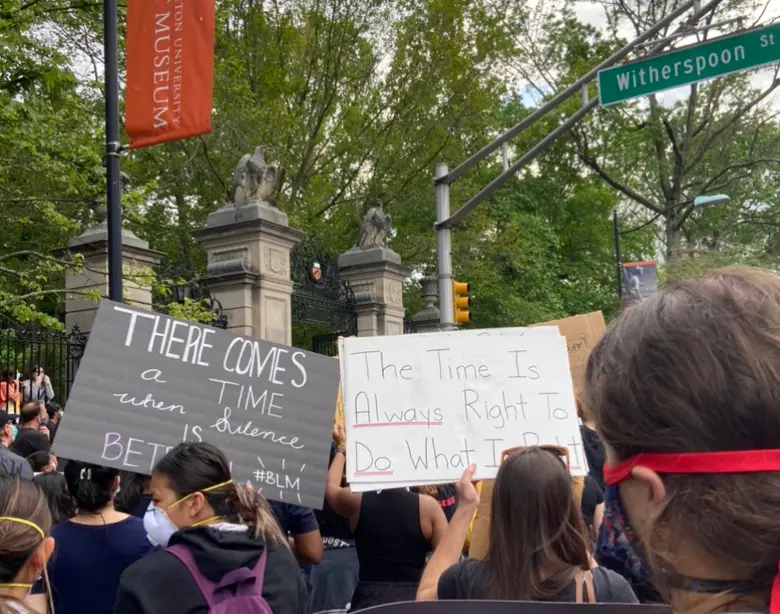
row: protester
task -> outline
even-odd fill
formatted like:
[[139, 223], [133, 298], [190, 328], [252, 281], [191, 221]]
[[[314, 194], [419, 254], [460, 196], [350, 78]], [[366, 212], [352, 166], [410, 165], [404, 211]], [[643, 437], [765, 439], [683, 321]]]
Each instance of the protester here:
[[46, 404], [46, 408], [48, 419], [46, 426], [49, 431], [49, 439], [52, 444], [55, 439], [57, 430], [65, 410], [55, 401], [51, 401]]
[[443, 511], [448, 522], [452, 519], [457, 506], [457, 499], [455, 486], [451, 484], [442, 484], [438, 485], [434, 485], [417, 487], [412, 490], [424, 495], [428, 495], [436, 499]]
[[675, 612], [776, 612], [780, 605], [780, 580], [777, 576], [780, 557], [780, 387], [780, 278], [767, 271], [741, 268], [722, 271], [671, 284], [620, 316], [592, 351], [586, 371], [586, 394], [607, 452], [605, 525], [598, 554], [620, 559], [635, 579], [654, 584]]
[[605, 456], [603, 446], [596, 430], [595, 424], [591, 413], [585, 409], [579, 400], [577, 402], [577, 413], [581, 423], [579, 427], [582, 439], [590, 476], [594, 478], [602, 491], [605, 487], [603, 473], [603, 467], [605, 460]]
[[63, 474], [55, 472], [45, 472], [37, 475], [33, 478], [33, 482], [42, 490], [46, 497], [52, 518], [52, 523], [56, 525], [66, 521], [75, 515], [75, 507], [67, 486], [66, 480]]
[[479, 506], [479, 495], [471, 482], [476, 466], [467, 467], [459, 484], [459, 506], [439, 547], [434, 553], [421, 580], [417, 600], [448, 599], [636, 603], [636, 598], [626, 580], [614, 572], [600, 568], [592, 568], [583, 521], [573, 494], [568, 468], [558, 455], [550, 449], [536, 447], [521, 450], [508, 455], [498, 471], [492, 494], [488, 554], [485, 561], [469, 559], [458, 562], [470, 521]]
[[116, 509], [133, 516], [143, 519], [151, 503], [152, 499], [149, 476], [139, 474], [131, 472], [120, 472], [122, 487], [120, 492], [115, 499], [115, 505]]
[[57, 543], [57, 549], [48, 566], [55, 614], [112, 614], [121, 573], [131, 564], [156, 549], [149, 541], [142, 520], [116, 511], [113, 502], [120, 485], [118, 470], [71, 460], [65, 470], [65, 477], [69, 491], [77, 508], [77, 513], [67, 521], [54, 527], [51, 533]]
[[[25, 604], [31, 601], [28, 594], [32, 585], [45, 569], [46, 564], [54, 549], [54, 540], [47, 536], [51, 526], [50, 513], [43, 493], [30, 481], [1, 475], [0, 480], [0, 571], [0, 612], [16, 614], [34, 614]], [[35, 603], [39, 607], [38, 611], [45, 612], [48, 606], [45, 595], [40, 595]]]
[[53, 472], [57, 470], [57, 457], [45, 451], [38, 451], [28, 456], [26, 460], [30, 465], [35, 475], [47, 472]]
[[11, 448], [15, 453], [25, 458], [38, 451], [50, 452], [51, 444], [49, 438], [49, 432], [46, 426], [48, 415], [44, 404], [39, 401], [33, 401], [23, 405], [20, 415], [21, 426]]
[[5, 369], [2, 373], [2, 381], [0, 381], [0, 410], [3, 410], [12, 415], [17, 415], [21, 401], [21, 393], [18, 380], [16, 376], [16, 369]]
[[9, 449], [12, 445], [16, 436], [17, 428], [13, 423], [12, 418], [7, 412], [0, 411], [0, 468], [5, 474], [31, 480], [33, 477], [33, 471], [27, 460]]
[[[337, 514], [329, 504], [326, 498], [322, 510], [315, 512], [320, 529], [324, 551], [323, 561], [312, 569], [310, 610], [312, 614], [328, 613], [333, 614], [346, 611], [358, 582], [359, 566], [353, 533], [346, 518]], [[331, 447], [329, 466], [332, 464], [337, 454], [337, 446], [334, 440]], [[342, 486], [346, 486], [345, 477], [342, 472]]]
[[30, 371], [29, 379], [22, 381], [22, 399], [24, 402], [35, 401], [41, 401], [46, 405], [54, 399], [54, 393], [49, 376], [44, 374], [44, 369], [36, 365]]
[[589, 474], [585, 476], [581, 505], [581, 512], [589, 538], [593, 541], [598, 538], [600, 528], [603, 520], [604, 510], [604, 493], [593, 476]]
[[431, 497], [402, 489], [385, 490], [380, 492], [353, 493], [350, 488], [342, 485], [342, 477], [346, 459], [344, 429], [342, 425], [335, 425], [334, 434], [338, 449], [327, 476], [326, 497], [331, 508], [348, 520], [354, 533], [357, 553], [360, 565], [359, 581], [350, 605], [350, 612], [387, 603], [413, 600], [429, 552], [437, 546], [447, 527], [447, 520], [438, 502]]
[[[132, 566], [123, 574], [114, 614], [198, 614], [207, 611], [212, 594], [204, 595], [198, 584], [210, 586], [222, 580], [230, 587], [235, 578], [262, 571], [262, 598], [267, 605], [258, 603], [259, 597], [251, 598], [253, 608], [269, 607], [274, 614], [305, 614], [308, 595], [295, 558], [263, 495], [237, 485], [231, 479], [229, 463], [223, 453], [213, 445], [204, 443], [182, 443], [169, 452], [154, 468], [151, 480], [152, 504], [144, 519], [150, 538], [169, 549], [151, 555]], [[190, 570], [191, 565], [197, 577]]]
[[300, 563], [314, 565], [319, 564], [323, 556], [323, 545], [316, 517], [311, 509], [291, 504], [285, 504], [281, 502], [270, 502], [271, 508], [284, 534], [292, 540], [296, 557]]

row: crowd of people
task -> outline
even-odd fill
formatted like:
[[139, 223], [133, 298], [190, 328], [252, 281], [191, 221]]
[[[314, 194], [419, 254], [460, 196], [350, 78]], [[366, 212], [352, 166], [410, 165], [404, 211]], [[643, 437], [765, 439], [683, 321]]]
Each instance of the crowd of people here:
[[[780, 525], [774, 517], [780, 505], [780, 307], [780, 276], [757, 269], [732, 269], [671, 284], [616, 319], [591, 353], [579, 407], [589, 471], [581, 491], [572, 487], [567, 449], [549, 445], [507, 449], [490, 489], [472, 482], [476, 466], [467, 467], [457, 485], [353, 493], [345, 482], [346, 442], [342, 426], [335, 426], [323, 511], [270, 502], [248, 485], [234, 483], [225, 454], [209, 443], [183, 443], [169, 451], [147, 478], [72, 460], [63, 469], [45, 446], [53, 436], [45, 401], [31, 400], [21, 408], [18, 429], [8, 414], [0, 423], [0, 571], [0, 613], [195, 614], [210, 610], [296, 614], [354, 611], [398, 601], [463, 600], [552, 601], [578, 603], [667, 603], [676, 612], [776, 612], [780, 606]], [[490, 497], [487, 555], [469, 559], [468, 540], [482, 497]]]

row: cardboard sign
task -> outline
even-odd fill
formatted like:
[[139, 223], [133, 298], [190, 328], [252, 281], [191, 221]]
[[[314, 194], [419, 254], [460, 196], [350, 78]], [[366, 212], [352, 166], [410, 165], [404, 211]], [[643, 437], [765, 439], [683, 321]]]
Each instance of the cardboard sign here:
[[[339, 380], [337, 398], [334, 420], [336, 424], [344, 426], [344, 406], [343, 401], [342, 386], [340, 378]], [[338, 356], [335, 357], [338, 361]]]
[[466, 465], [477, 463], [477, 479], [494, 478], [502, 451], [513, 446], [547, 444], [570, 446], [572, 473], [584, 475], [585, 467], [568, 364], [566, 342], [553, 327], [530, 329], [513, 329], [505, 334], [468, 331], [396, 337], [351, 338], [342, 340], [341, 355], [344, 404], [348, 444], [347, 478], [354, 491], [457, 481]]
[[235, 482], [250, 483], [268, 498], [318, 509], [322, 507], [338, 383], [338, 363], [328, 357], [248, 337], [239, 337], [229, 332], [104, 300], [101, 304], [52, 450], [57, 456], [148, 474], [168, 450], [184, 441], [207, 441], [219, 447], [229, 458]]
[[598, 311], [554, 321], [532, 325], [536, 327], [555, 326], [566, 339], [572, 383], [577, 395], [584, 384], [588, 358], [591, 351], [606, 330], [606, 325], [602, 312]]
[[466, 601], [454, 600], [408, 602], [394, 603], [368, 608], [363, 611], [372, 614], [671, 614], [671, 607], [664, 605], [624, 604], [582, 604], [559, 602], [529, 602], [481, 600]]

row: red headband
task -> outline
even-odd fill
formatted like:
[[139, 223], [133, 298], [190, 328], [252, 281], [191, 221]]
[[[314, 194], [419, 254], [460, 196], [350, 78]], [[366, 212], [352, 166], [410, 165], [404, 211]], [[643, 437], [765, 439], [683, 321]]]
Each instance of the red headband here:
[[[604, 480], [607, 485], [616, 485], [629, 478], [634, 467], [643, 467], [661, 474], [713, 474], [775, 472], [780, 471], [780, 449], [764, 450], [688, 453], [683, 454], [669, 453], [641, 453], [614, 466], [604, 465]], [[770, 599], [770, 614], [780, 614], [780, 564], [773, 584]]]

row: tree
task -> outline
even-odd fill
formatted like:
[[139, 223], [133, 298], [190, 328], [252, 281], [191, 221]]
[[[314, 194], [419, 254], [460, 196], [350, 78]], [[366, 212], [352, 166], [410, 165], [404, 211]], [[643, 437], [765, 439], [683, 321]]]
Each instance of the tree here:
[[[724, 209], [735, 222], [731, 228], [717, 228], [718, 243], [738, 245], [747, 238], [742, 228], [746, 216], [760, 194], [765, 196], [767, 183], [774, 183], [778, 166], [776, 114], [768, 103], [780, 83], [777, 71], [763, 88], [752, 87], [744, 74], [721, 78], [705, 84], [694, 84], [688, 97], [664, 109], [658, 95], [600, 110], [574, 130], [571, 138], [582, 163], [620, 195], [629, 224], [657, 229], [668, 260], [674, 260], [687, 250], [698, 250], [713, 232], [709, 216], [699, 216], [692, 205], [696, 195], [728, 191], [733, 203]], [[568, 2], [559, 13], [530, 14], [521, 3], [515, 3], [516, 14], [523, 16], [513, 32], [516, 48], [512, 67], [535, 86], [541, 97], [570, 84], [628, 41], [617, 35], [619, 24], [628, 23], [636, 36], [681, 4], [681, 0], [602, 0], [608, 26], [607, 36], [575, 20]], [[718, 22], [750, 9], [743, 3], [724, 3], [702, 21], [707, 24]], [[668, 36], [676, 25], [661, 32], [658, 37]], [[706, 33], [697, 35], [702, 42], [712, 35]]]

